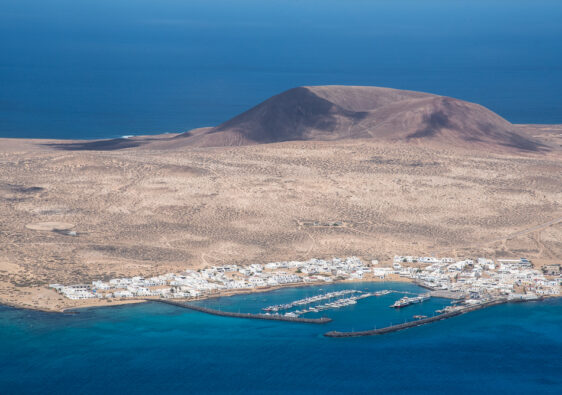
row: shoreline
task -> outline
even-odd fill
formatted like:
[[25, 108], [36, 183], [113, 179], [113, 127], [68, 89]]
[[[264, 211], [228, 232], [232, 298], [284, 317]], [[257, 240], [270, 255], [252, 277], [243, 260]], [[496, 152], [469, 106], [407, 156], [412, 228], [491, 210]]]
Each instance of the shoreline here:
[[[112, 300], [110, 303], [107, 299], [102, 299], [105, 303], [99, 303], [100, 299], [87, 300], [81, 305], [72, 306], [60, 309], [50, 309], [46, 307], [35, 307], [24, 304], [20, 305], [16, 303], [0, 302], [0, 306], [4, 306], [21, 310], [27, 310], [55, 314], [75, 314], [84, 309], [99, 308], [107, 308], [123, 306], [131, 304], [137, 304], [153, 302], [163, 302], [170, 301], [183, 303], [190, 302], [196, 302], [240, 295], [247, 295], [272, 292], [277, 290], [289, 288], [317, 287], [338, 284], [377, 283], [406, 283], [414, 285], [424, 289], [431, 290], [431, 288], [423, 286], [416, 281], [410, 278], [393, 275], [392, 279], [383, 279], [340, 280], [327, 283], [299, 283], [266, 287], [255, 289], [245, 289], [231, 290], [220, 293], [207, 295], [194, 298], [165, 299], [157, 297], [148, 297], [129, 299]], [[557, 296], [553, 295], [542, 296], [538, 302], [551, 299], [562, 298], [562, 295]], [[508, 303], [522, 303], [527, 301], [516, 301], [505, 302]]]
[[207, 295], [201, 297], [185, 299], [180, 298], [176, 299], [164, 299], [156, 297], [149, 297], [114, 300], [110, 302], [106, 299], [102, 299], [105, 303], [99, 303], [99, 299], [87, 300], [81, 305], [72, 306], [61, 309], [50, 309], [46, 307], [35, 307], [27, 305], [19, 305], [16, 303], [8, 303], [0, 302], [0, 305], [22, 310], [40, 311], [41, 312], [57, 314], [69, 314], [83, 309], [113, 307], [121, 306], [131, 304], [135, 304], [151, 302], [158, 302], [164, 300], [170, 300], [178, 302], [195, 302], [239, 295], [244, 295], [270, 292], [286, 288], [294, 288], [322, 286], [337, 284], [378, 283], [384, 283], [388, 282], [399, 283], [408, 283], [420, 286], [412, 280], [408, 278], [397, 276], [387, 280], [375, 279], [347, 280], [342, 280], [325, 283], [299, 283], [260, 288], [256, 289], [246, 289], [232, 290], [220, 293]]
[[[63, 143], [82, 142], [107, 141], [121, 139], [125, 140], [132, 139], [138, 139], [159, 137], [163, 139], [166, 138], [172, 138], [188, 131], [210, 128], [217, 126], [220, 122], [216, 125], [212, 126], [207, 125], [201, 126], [197, 126], [187, 130], [174, 131], [168, 132], [157, 131], [151, 132], [143, 131], [133, 132], [129, 132], [129, 134], [123, 134], [123, 132], [116, 132], [112, 135], [100, 136], [80, 137], [76, 138], [68, 137], [45, 137], [37, 136], [27, 137], [0, 135], [0, 140], [21, 141], [26, 141], [30, 142], [34, 141], [47, 142], [59, 142]], [[528, 122], [524, 123], [512, 123], [515, 127], [522, 128], [531, 127], [546, 128], [562, 128], [562, 122], [558, 123], [546, 122]]]

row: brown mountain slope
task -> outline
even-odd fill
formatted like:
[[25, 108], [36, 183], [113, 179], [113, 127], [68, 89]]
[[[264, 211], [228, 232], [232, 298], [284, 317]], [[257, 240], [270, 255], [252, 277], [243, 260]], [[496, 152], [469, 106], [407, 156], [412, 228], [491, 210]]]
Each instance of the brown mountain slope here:
[[498, 115], [479, 105], [452, 98], [425, 93], [374, 87], [332, 86], [294, 88], [272, 97], [249, 110], [216, 127], [197, 133], [189, 132], [178, 135], [175, 146], [193, 146], [202, 147], [247, 145], [299, 140], [333, 140], [367, 138], [391, 141], [403, 141], [453, 146], [534, 151], [545, 150], [546, 146], [528, 136], [521, 134], [516, 127]]

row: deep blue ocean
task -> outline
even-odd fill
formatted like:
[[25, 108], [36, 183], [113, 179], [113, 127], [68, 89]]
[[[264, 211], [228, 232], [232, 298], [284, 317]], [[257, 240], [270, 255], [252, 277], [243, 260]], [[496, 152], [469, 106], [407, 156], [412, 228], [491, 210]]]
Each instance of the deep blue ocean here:
[[[321, 325], [217, 317], [172, 306], [154, 303], [82, 310], [76, 315], [53, 314], [0, 307], [0, 390], [1, 394], [114, 393], [197, 393], [212, 392], [235, 393], [456, 393], [560, 394], [562, 390], [562, 300], [501, 305], [428, 325], [381, 336], [346, 339], [325, 338], [321, 335], [328, 330], [359, 330], [401, 322], [417, 314], [429, 314], [449, 303], [442, 299], [435, 299], [399, 310], [388, 308], [400, 295], [392, 294], [360, 300], [356, 305], [325, 312], [334, 322]], [[337, 289], [356, 288], [362, 290], [391, 289], [416, 292], [426, 292], [414, 285], [395, 283], [359, 283], [299, 288], [289, 288], [266, 293], [209, 300], [201, 304], [225, 310], [256, 312], [267, 305], [287, 302]]]
[[300, 85], [337, 84], [372, 85], [431, 92], [481, 103], [514, 123], [562, 123], [562, 0], [156, 0], [1, 0], [0, 5], [0, 137], [96, 138], [149, 133], [180, 132], [196, 127], [216, 125], [281, 91]]
[[[562, 123], [562, 0], [284, 0], [0, 0], [0, 137], [101, 138], [138, 134], [176, 132], [218, 124], [277, 93], [296, 86], [327, 84], [374, 85], [431, 92], [478, 102], [516, 123]], [[77, 315], [51, 314], [0, 307], [0, 394], [117, 393], [401, 393], [562, 393], [562, 300], [502, 305], [429, 325], [383, 336], [353, 339], [328, 339], [321, 335], [328, 330], [358, 330], [396, 323], [438, 309], [449, 302], [436, 299], [398, 311], [388, 308], [398, 295], [367, 299], [341, 310], [325, 312], [335, 321], [322, 326], [215, 317], [158, 303], [82, 310]], [[265, 294], [218, 299], [203, 303], [233, 311], [256, 311], [265, 306], [348, 286], [286, 289]], [[356, 285], [362, 289], [392, 288], [420, 292], [414, 285]]]

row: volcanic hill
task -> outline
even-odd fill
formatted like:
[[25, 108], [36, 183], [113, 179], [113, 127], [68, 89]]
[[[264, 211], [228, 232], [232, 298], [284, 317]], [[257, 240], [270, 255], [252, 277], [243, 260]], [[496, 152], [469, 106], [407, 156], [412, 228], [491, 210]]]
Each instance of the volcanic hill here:
[[216, 127], [191, 131], [178, 135], [174, 144], [179, 146], [212, 147], [246, 145], [305, 140], [328, 141], [347, 139], [373, 139], [385, 141], [400, 141], [470, 148], [507, 149], [521, 151], [539, 151], [548, 149], [545, 145], [520, 131], [517, 127], [500, 116], [480, 105], [452, 98], [426, 93], [377, 87], [343, 86], [312, 86], [294, 88], [272, 97], [243, 113]]

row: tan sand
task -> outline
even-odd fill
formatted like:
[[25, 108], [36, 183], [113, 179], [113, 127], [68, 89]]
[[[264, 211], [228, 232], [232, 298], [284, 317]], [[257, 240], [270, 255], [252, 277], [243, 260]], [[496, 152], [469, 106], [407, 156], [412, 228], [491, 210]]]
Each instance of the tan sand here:
[[[146, 148], [105, 151], [71, 151], [54, 148], [43, 141], [0, 140], [0, 303], [55, 310], [80, 306], [44, 289], [50, 283], [74, 284], [100, 279], [138, 275], [149, 276], [224, 263], [243, 264], [288, 260], [353, 256], [387, 262], [396, 254], [504, 258], [524, 256], [536, 262], [559, 262], [562, 255], [562, 223], [540, 226], [562, 216], [562, 161], [559, 152], [521, 155], [383, 143], [374, 141], [296, 142], [229, 148], [160, 150]], [[42, 223], [75, 224], [76, 237], [57, 232], [31, 230], [25, 225]]]

